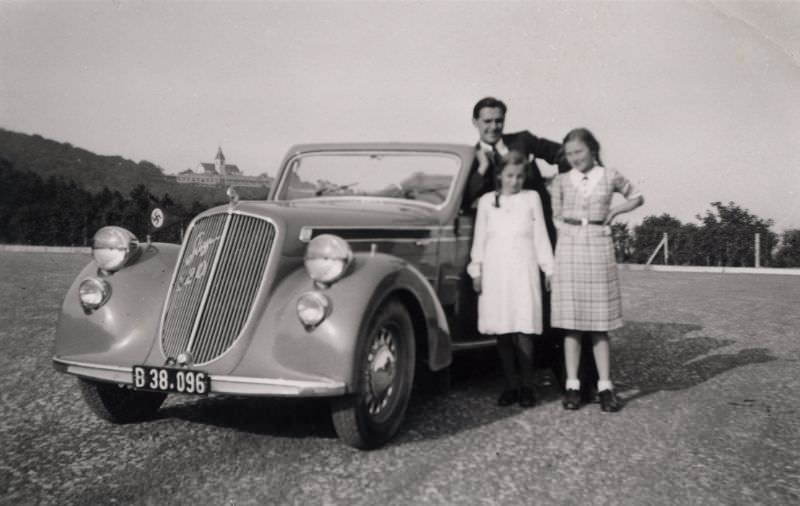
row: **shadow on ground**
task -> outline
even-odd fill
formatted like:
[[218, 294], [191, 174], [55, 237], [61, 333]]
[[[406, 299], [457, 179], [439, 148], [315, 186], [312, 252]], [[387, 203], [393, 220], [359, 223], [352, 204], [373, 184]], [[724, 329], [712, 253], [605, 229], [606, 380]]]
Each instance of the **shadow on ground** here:
[[318, 437], [323, 438], [337, 438], [331, 420], [327, 400], [299, 399], [216, 397], [210, 398], [166, 407], [159, 411], [158, 418], [176, 418], [195, 423], [203, 423], [250, 433], [290, 438]]
[[740, 349], [734, 353], [718, 353], [721, 349], [733, 344], [735, 340], [719, 339], [697, 335], [702, 329], [699, 325], [653, 322], [627, 322], [624, 328], [612, 333], [612, 378], [620, 391], [636, 391], [632, 394], [623, 396], [628, 403], [657, 392], [688, 389], [735, 368], [748, 365], [768, 362], [778, 359], [765, 348], [754, 348]]
[[[612, 333], [612, 377], [627, 405], [655, 392], [688, 389], [737, 367], [776, 360], [765, 348], [740, 349], [735, 353], [714, 353], [736, 341], [699, 336], [700, 326], [688, 324], [653, 322], [628, 322], [624, 328]], [[443, 437], [492, 423], [521, 412], [519, 407], [503, 408], [496, 406], [496, 399], [503, 386], [494, 348], [458, 353], [452, 367], [452, 385], [448, 394], [437, 394], [425, 391], [415, 391], [407, 411], [406, 421], [394, 443]], [[158, 418], [179, 418], [195, 423], [204, 423], [252, 433], [291, 438], [336, 438], [326, 400], [268, 399], [213, 397], [170, 406], [161, 410]], [[549, 369], [539, 368], [536, 373], [538, 403], [560, 402], [561, 393], [553, 373]]]
[[[494, 349], [485, 350], [462, 352], [452, 370], [452, 386], [448, 393], [436, 393], [424, 388], [416, 387], [406, 414], [406, 420], [396, 441], [443, 436], [494, 422], [517, 413], [519, 408], [499, 408], [495, 405], [496, 397], [503, 386]], [[289, 438], [337, 438], [330, 416], [329, 403], [323, 399], [278, 399], [223, 397], [210, 397], [199, 400], [185, 398], [186, 402], [166, 406], [156, 415], [157, 419], [179, 419], [194, 423], [202, 423], [257, 434]], [[546, 373], [537, 375], [541, 384], [550, 383]]]

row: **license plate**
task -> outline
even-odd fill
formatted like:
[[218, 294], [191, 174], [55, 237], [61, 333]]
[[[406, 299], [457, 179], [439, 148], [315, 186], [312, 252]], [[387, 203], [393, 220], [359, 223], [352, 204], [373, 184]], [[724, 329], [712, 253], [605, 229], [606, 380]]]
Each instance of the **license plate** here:
[[143, 366], [133, 366], [133, 388], [154, 391], [204, 395], [208, 394], [210, 390], [210, 379], [206, 372], [193, 370]]

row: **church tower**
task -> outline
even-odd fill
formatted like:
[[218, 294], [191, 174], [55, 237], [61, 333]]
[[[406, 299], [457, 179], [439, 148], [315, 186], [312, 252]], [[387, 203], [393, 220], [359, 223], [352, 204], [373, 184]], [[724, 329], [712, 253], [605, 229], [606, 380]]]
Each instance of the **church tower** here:
[[225, 161], [225, 157], [222, 151], [221, 146], [219, 146], [214, 163], [215, 169], [219, 175], [226, 175], [225, 168], [226, 166]]

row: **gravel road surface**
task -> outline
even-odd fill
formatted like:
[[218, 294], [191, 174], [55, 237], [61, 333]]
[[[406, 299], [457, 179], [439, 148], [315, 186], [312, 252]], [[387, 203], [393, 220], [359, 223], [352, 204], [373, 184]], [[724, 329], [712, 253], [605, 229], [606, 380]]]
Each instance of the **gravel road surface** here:
[[494, 402], [502, 384], [493, 351], [457, 357], [452, 391], [445, 395], [415, 396], [400, 434], [388, 447], [368, 453], [347, 448], [336, 439], [324, 402], [171, 396], [154, 421], [116, 426], [95, 418], [83, 403], [74, 378], [54, 372], [51, 363], [56, 317], [66, 288], [89, 257], [75, 254], [0, 253], [0, 504], [190, 504], [194, 505], [311, 504], [614, 504], [646, 505], [699, 504], [800, 504], [800, 277], [787, 276], [622, 272], [627, 327], [612, 334], [613, 377], [627, 404], [620, 413], [604, 414], [595, 403], [574, 412], [564, 411], [546, 370], [538, 373], [540, 403], [531, 409], [497, 407]]

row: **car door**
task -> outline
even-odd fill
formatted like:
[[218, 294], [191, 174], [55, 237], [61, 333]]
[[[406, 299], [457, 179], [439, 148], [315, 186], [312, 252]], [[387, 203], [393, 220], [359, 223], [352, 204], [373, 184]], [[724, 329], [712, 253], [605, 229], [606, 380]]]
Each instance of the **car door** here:
[[459, 349], [486, 345], [490, 340], [477, 332], [477, 296], [472, 287], [472, 280], [465, 270], [469, 262], [473, 235], [474, 214], [460, 212], [449, 226], [444, 229], [440, 242], [439, 259], [440, 257], [439, 297], [448, 319], [454, 348]]

